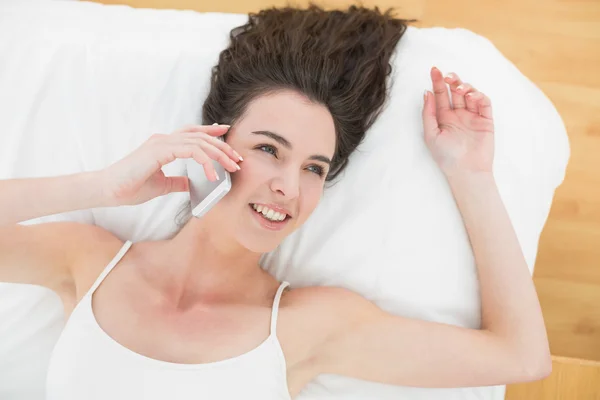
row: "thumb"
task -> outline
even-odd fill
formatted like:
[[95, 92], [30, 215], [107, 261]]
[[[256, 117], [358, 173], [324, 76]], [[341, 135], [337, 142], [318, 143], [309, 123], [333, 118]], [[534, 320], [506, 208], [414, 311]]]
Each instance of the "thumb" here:
[[185, 192], [189, 191], [189, 181], [188, 177], [184, 176], [176, 176], [172, 177], [166, 177], [166, 183], [165, 187], [167, 188], [167, 192], [165, 194], [177, 192]]
[[431, 92], [425, 90], [424, 99], [424, 103], [422, 113], [424, 133], [427, 139], [435, 138], [435, 137], [439, 132], [439, 127], [437, 119], [435, 103], [435, 99]]

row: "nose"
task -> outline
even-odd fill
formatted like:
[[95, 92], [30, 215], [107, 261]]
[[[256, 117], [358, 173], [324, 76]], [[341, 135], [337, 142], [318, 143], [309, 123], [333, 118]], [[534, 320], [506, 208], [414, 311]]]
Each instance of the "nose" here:
[[282, 168], [276, 176], [272, 179], [271, 184], [271, 190], [280, 194], [286, 198], [284, 199], [293, 199], [299, 196], [299, 180], [300, 176], [298, 171], [291, 168], [286, 169]]

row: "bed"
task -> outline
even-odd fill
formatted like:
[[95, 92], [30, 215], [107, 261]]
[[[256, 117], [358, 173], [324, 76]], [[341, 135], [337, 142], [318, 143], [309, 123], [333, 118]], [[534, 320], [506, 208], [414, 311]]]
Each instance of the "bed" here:
[[[321, 204], [305, 226], [262, 260], [263, 268], [296, 287], [311, 285], [335, 285], [354, 290], [389, 311], [401, 315], [475, 328], [480, 325], [478, 285], [472, 252], [449, 188], [424, 146], [420, 116], [423, 90], [429, 87], [429, 68], [434, 64], [445, 72], [454, 71], [492, 98], [497, 131], [494, 174], [532, 272], [539, 239], [556, 189], [562, 182], [570, 153], [564, 123], [550, 100], [485, 38], [465, 29], [423, 28], [411, 26], [396, 48], [390, 97], [384, 110], [337, 185], [328, 188]], [[227, 43], [229, 30], [247, 20], [241, 8], [228, 13], [143, 8], [72, 1], [0, 3], [0, 179], [57, 175], [102, 168], [124, 156], [155, 132], [169, 132], [183, 124], [195, 122], [207, 91], [210, 69]], [[0, 399], [42, 400], [45, 372], [50, 353], [64, 323], [59, 297], [44, 288], [0, 283]], [[176, 231], [175, 214], [188, 195], [182, 193], [156, 199], [140, 206], [86, 210], [41, 218], [27, 223], [63, 220], [79, 221], [103, 226], [122, 238], [137, 241], [169, 237]], [[317, 377], [297, 398], [303, 399], [472, 399], [501, 400], [504, 395], [504, 386], [454, 389], [427, 389], [389, 386], [330, 375]], [[181, 174], [183, 165], [175, 161], [164, 169], [167, 174]], [[384, 218], [374, 218], [381, 209], [390, 210]]]

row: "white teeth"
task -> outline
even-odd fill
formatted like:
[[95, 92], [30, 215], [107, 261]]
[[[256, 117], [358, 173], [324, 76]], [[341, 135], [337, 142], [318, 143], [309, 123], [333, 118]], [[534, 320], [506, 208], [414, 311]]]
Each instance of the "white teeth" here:
[[280, 221], [283, 221], [286, 217], [287, 214], [275, 213], [277, 214], [273, 217]]
[[260, 205], [252, 204], [253, 209], [260, 213], [262, 213], [264, 217], [274, 221], [282, 221], [286, 218], [287, 214], [283, 213], [280, 213], [268, 208], [268, 207]]

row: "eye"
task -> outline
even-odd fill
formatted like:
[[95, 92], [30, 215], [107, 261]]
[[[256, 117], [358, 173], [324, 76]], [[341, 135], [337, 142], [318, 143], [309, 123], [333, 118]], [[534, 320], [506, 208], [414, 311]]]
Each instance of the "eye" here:
[[274, 146], [266, 144], [262, 144], [258, 146], [255, 148], [260, 150], [271, 154], [277, 158], [277, 150]]
[[307, 168], [310, 170], [310, 171], [316, 174], [320, 177], [323, 177], [324, 173], [324, 168], [318, 165], [312, 165]]

